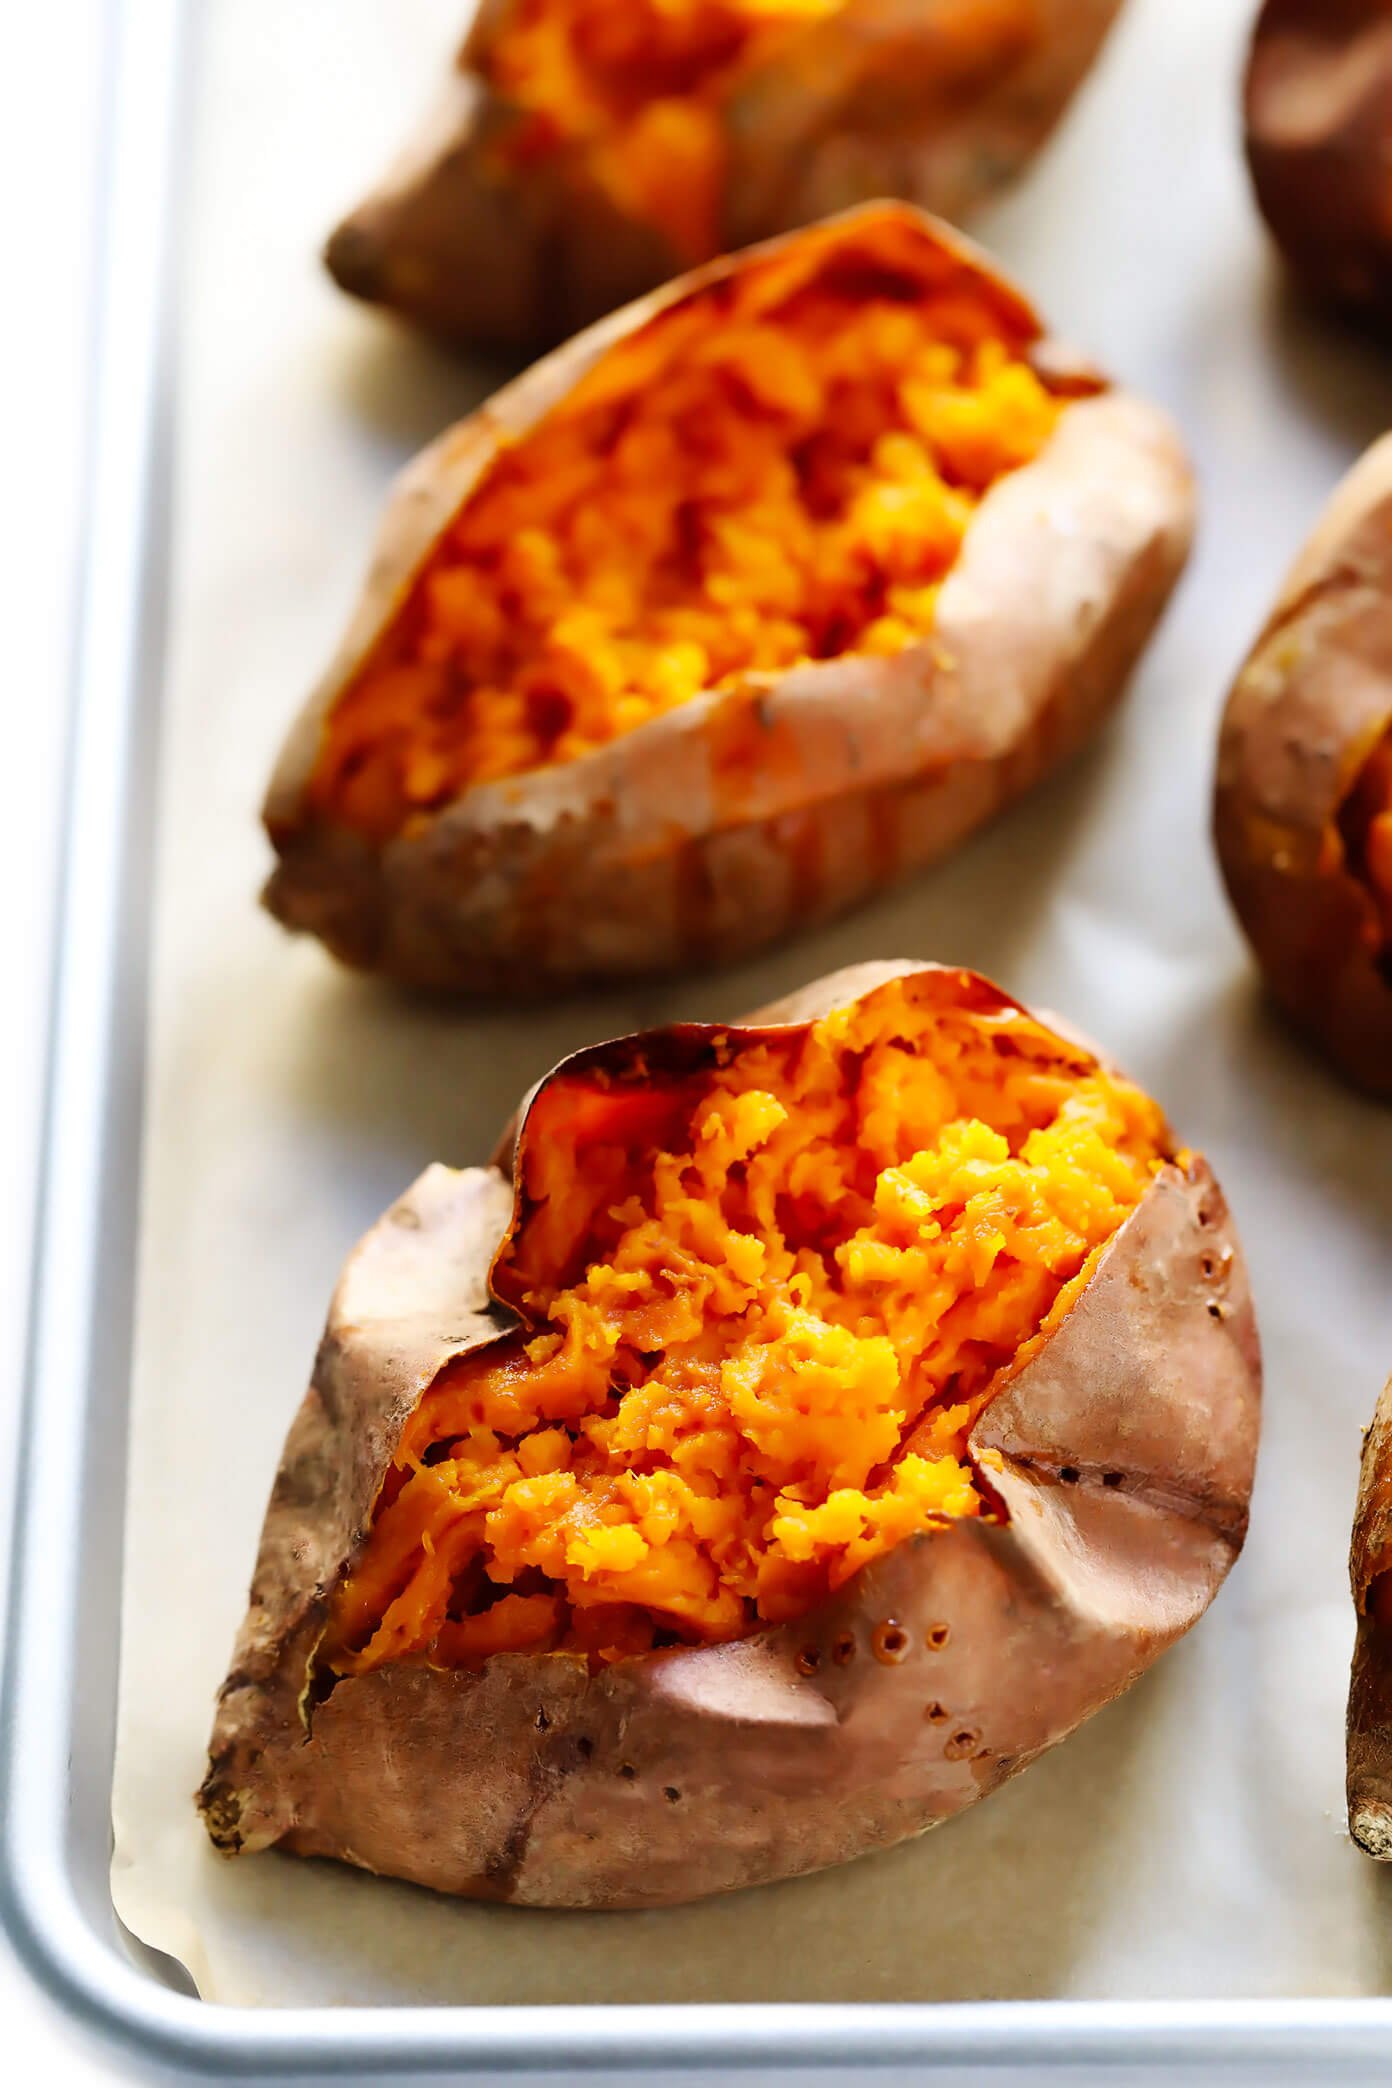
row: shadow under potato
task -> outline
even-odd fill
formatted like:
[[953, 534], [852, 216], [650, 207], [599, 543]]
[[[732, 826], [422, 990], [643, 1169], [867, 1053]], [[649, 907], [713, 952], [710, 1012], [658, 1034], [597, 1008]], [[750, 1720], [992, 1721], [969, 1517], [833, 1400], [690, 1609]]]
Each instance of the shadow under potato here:
[[346, 411], [376, 437], [401, 450], [403, 462], [478, 407], [525, 366], [514, 359], [482, 355], [458, 356], [387, 316], [354, 312], [345, 315], [345, 328], [333, 375]]
[[1281, 270], [1274, 257], [1270, 260], [1257, 312], [1267, 348], [1285, 384], [1313, 420], [1331, 429], [1360, 453], [1392, 425], [1392, 351], [1346, 314], [1321, 305]]

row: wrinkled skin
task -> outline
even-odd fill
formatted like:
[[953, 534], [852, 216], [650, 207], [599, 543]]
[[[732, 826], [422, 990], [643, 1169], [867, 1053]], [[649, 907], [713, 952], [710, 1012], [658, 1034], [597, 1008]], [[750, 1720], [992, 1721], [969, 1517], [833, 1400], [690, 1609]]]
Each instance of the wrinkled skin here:
[[[728, 158], [717, 251], [736, 248], [800, 227], [830, 212], [882, 196], [898, 196], [955, 221], [1016, 177], [1042, 145], [1093, 62], [1122, 0], [852, 0], [839, 14], [809, 26], [777, 59], [746, 75], [720, 111]], [[487, 0], [435, 107], [386, 181], [335, 230], [326, 248], [326, 265], [344, 291], [392, 310], [454, 343], [536, 352], [713, 255], [679, 254], [660, 231], [621, 212], [571, 150], [511, 171], [500, 160], [523, 117], [479, 75], [508, 10], [508, 0]]]
[[[386, 512], [363, 597], [338, 655], [292, 729], [272, 779], [263, 816], [279, 857], [265, 902], [285, 925], [317, 934], [341, 960], [406, 984], [469, 995], [519, 998], [741, 959], [792, 931], [836, 916], [903, 875], [936, 861], [1080, 749], [1119, 698], [1185, 563], [1195, 523], [1192, 474], [1178, 435], [1158, 410], [1116, 389], [1045, 337], [1028, 303], [976, 249], [905, 206], [876, 205], [707, 268], [600, 324], [508, 386], [409, 466]], [[1041, 455], [985, 494], [939, 597], [934, 631], [893, 657], [850, 656], [806, 665], [698, 696], [583, 757], [470, 789], [381, 848], [310, 813], [306, 793], [326, 721], [442, 532], [504, 443], [529, 432], [621, 338], [735, 273], [759, 271], [797, 283], [833, 254], [903, 270], [929, 285], [951, 284], [1028, 347], [1047, 386], [1069, 401]]]
[[[337, 1288], [309, 1392], [290, 1433], [266, 1519], [249, 1610], [221, 1696], [200, 1803], [212, 1840], [227, 1854], [272, 1846], [338, 1858], [469, 1897], [571, 1907], [657, 1906], [813, 1870], [924, 1831], [986, 1795], [1126, 1687], [1204, 1612], [1244, 1541], [1258, 1429], [1260, 1358], [1246, 1270], [1221, 1192], [1203, 1160], [1183, 1154], [1163, 1167], [1062, 1322], [1005, 1370], [969, 1441], [1005, 1519], [966, 1521], [904, 1543], [866, 1567], [811, 1615], [734, 1642], [627, 1658], [594, 1674], [572, 1653], [497, 1655], [475, 1673], [400, 1664], [312, 1689], [313, 1659], [334, 1589], [364, 1545], [376, 1496], [409, 1411], [444, 1362], [515, 1324], [487, 1295], [488, 1268], [515, 1222], [511, 1171], [429, 1169], [356, 1249]], [[529, 1099], [517, 1135], [519, 1155], [585, 1073], [607, 1083], [638, 1063], [692, 1069], [773, 1023], [802, 1026], [901, 977], [920, 1000], [993, 1013], [1018, 1005], [976, 975], [938, 967], [877, 964], [836, 974], [732, 1030], [688, 1025], [596, 1047], [565, 1063]], [[1080, 1066], [1095, 1062], [1088, 1047], [1064, 1037]], [[881, 1626], [898, 1626], [891, 1658]]]
[[1259, 206], [1292, 271], [1317, 298], [1370, 325], [1384, 336], [1392, 336], [1392, 211], [1389, 207], [1387, 165], [1392, 146], [1392, 4], [1387, 0], [1266, 0], [1256, 26], [1245, 87], [1246, 150]]
[[1347, 1796], [1350, 1833], [1361, 1848], [1380, 1860], [1392, 1860], [1392, 1571], [1392, 1383], [1389, 1379], [1364, 1440], [1358, 1498], [1351, 1545], [1350, 1572], [1357, 1621], [1347, 1721]]
[[1392, 980], [1373, 896], [1328, 839], [1367, 756], [1392, 724], [1392, 438], [1385, 438], [1366, 454], [1337, 490], [1283, 585], [1271, 617], [1240, 671], [1228, 701], [1220, 737], [1215, 805], [1215, 838], [1229, 894], [1277, 1002], [1347, 1080], [1375, 1097], [1392, 1100]]

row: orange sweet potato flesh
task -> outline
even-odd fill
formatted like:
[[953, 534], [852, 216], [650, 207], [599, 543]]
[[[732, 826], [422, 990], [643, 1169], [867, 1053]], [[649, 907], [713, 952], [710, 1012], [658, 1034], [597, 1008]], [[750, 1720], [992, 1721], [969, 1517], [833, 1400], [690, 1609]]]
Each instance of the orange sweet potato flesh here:
[[[1220, 1191], [1203, 1160], [1176, 1148], [1153, 1105], [1083, 1045], [971, 973], [905, 963], [856, 966], [739, 1025], [682, 1025], [600, 1045], [544, 1080], [525, 1109], [501, 1167], [429, 1170], [366, 1237], [345, 1269], [276, 1481], [249, 1608], [220, 1701], [200, 1805], [219, 1849], [229, 1854], [277, 1846], [521, 1906], [653, 1906], [789, 1876], [884, 1846], [949, 1818], [1026, 1765], [1132, 1680], [1204, 1612], [1243, 1542], [1261, 1381], [1243, 1258]], [[493, 1442], [472, 1438], [485, 1487], [508, 1462], [574, 1478], [596, 1513], [530, 1516], [551, 1557], [521, 1566], [518, 1517], [480, 1542], [454, 1432], [487, 1402]], [[680, 1488], [686, 1454], [692, 1539], [654, 1607], [654, 1588], [622, 1584], [682, 1542]], [[778, 1589], [776, 1620], [760, 1607], [780, 1542], [815, 1566], [815, 1588]], [[608, 1328], [656, 1345], [637, 1352], [620, 1339], [604, 1406], [582, 1351]], [[927, 1490], [902, 1535], [886, 1526], [897, 1479], [917, 1460]], [[362, 1657], [395, 1600], [408, 1595], [388, 1658]], [[740, 1615], [700, 1613], [683, 1597], [734, 1594]], [[799, 1316], [808, 1354], [790, 1355], [776, 1323]], [[578, 1330], [568, 1383], [554, 1321]], [[788, 1498], [772, 1513], [755, 1507], [756, 1483]], [[430, 1540], [449, 1578], [442, 1620]], [[642, 1444], [619, 1444], [630, 1401]], [[797, 1465], [793, 1485], [770, 1485], [781, 1460]]]
[[1194, 525], [1194, 485], [1182, 444], [1165, 417], [1048, 340], [1026, 299], [978, 252], [919, 210], [885, 202], [712, 263], [605, 321], [541, 362], [421, 454], [393, 491], [361, 601], [336, 657], [290, 730], [264, 805], [277, 863], [264, 896], [282, 923], [317, 935], [339, 959], [415, 987], [514, 998], [732, 961], [839, 912], [944, 854], [1078, 750], [1118, 701], [1183, 565]]
[[485, 0], [451, 79], [398, 166], [330, 238], [325, 259], [339, 286], [460, 344], [548, 347], [617, 306], [713, 257], [879, 196], [904, 196], [955, 221], [1020, 172], [1053, 127], [1102, 44], [1121, 0], [754, 0]]
[[1064, 1310], [1169, 1153], [1160, 1112], [1126, 1080], [1076, 1065], [1049, 1033], [1023, 1019], [917, 1009], [898, 986], [791, 1039], [751, 1044], [705, 1075], [657, 1085], [667, 1123], [595, 1115], [589, 1083], [553, 1082], [539, 1108], [522, 1184], [526, 1214], [492, 1273], [495, 1291], [517, 1307], [525, 1331], [442, 1372], [403, 1430], [367, 1550], [337, 1596], [322, 1657], [341, 1674], [420, 1655], [449, 1666], [538, 1643], [616, 1659], [660, 1644], [721, 1642], [803, 1614], [904, 1537], [995, 1508], [972, 1469], [965, 1442], [1001, 1371]]
[[933, 631], [940, 588], [988, 488], [1041, 454], [1065, 402], [1029, 362], [1030, 325], [952, 282], [935, 292], [902, 272], [853, 259], [770, 299], [756, 278], [734, 279], [717, 311], [691, 305], [615, 352], [528, 436], [503, 448], [439, 539], [373, 650], [330, 711], [308, 795], [313, 813], [381, 844], [447, 806], [471, 786], [578, 759], [705, 693], [844, 655], [894, 656]]

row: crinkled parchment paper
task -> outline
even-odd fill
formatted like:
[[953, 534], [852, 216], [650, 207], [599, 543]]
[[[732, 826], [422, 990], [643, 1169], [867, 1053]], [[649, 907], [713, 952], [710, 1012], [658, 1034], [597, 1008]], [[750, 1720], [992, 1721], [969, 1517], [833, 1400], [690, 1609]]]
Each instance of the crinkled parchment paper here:
[[[1195, 565], [1114, 729], [1083, 763], [935, 874], [753, 968], [522, 1017], [421, 1008], [337, 971], [313, 944], [289, 942], [253, 905], [268, 860], [254, 813], [283, 726], [340, 633], [389, 474], [490, 383], [338, 297], [317, 268], [318, 241], [398, 142], [460, 26], [452, 0], [218, 0], [207, 13], [192, 141], [178, 400], [177, 516], [137, 1375], [134, 1394], [113, 1878], [117, 1909], [137, 1936], [184, 1962], [204, 1995], [238, 2003], [1258, 1996], [1387, 1992], [1392, 1978], [1389, 1884], [1342, 1834], [1342, 1716], [1351, 1625], [1344, 1567], [1360, 1430], [1392, 1360], [1392, 1118], [1341, 1093], [1267, 1018], [1215, 876], [1206, 827], [1215, 724], [1226, 683], [1319, 502], [1358, 449], [1392, 417], [1392, 367], [1322, 331], [1283, 300], [1244, 186], [1237, 146], [1237, 83], [1248, 0], [1133, 0], [1103, 65], [1034, 178], [980, 229], [1069, 337], [1178, 414], [1201, 464], [1205, 514]], [[1127, 1063], [1216, 1162], [1251, 1252], [1269, 1364], [1268, 1420], [1249, 1549], [1208, 1620], [1125, 1699], [981, 1809], [919, 1842], [826, 1876], [667, 1913], [572, 1917], [466, 1905], [338, 1868], [270, 1855], [228, 1864], [212, 1855], [191, 1802], [282, 1436], [302, 1390], [336, 1269], [352, 1241], [428, 1160], [478, 1161], [521, 1090], [569, 1048], [668, 1014], [724, 1018], [852, 958], [906, 953], [967, 962], [1071, 1017]]]

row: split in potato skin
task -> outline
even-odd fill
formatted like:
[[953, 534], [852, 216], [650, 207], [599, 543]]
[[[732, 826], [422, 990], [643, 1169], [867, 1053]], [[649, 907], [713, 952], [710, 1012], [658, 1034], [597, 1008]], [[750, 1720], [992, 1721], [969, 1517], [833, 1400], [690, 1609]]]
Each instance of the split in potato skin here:
[[1374, 949], [1386, 965], [1392, 982], [1392, 729], [1382, 737], [1359, 774], [1358, 780], [1341, 810], [1339, 840], [1349, 867], [1369, 891], [1374, 911], [1371, 928]]
[[918, 1008], [899, 983], [794, 1035], [748, 1042], [699, 1075], [647, 1077], [631, 1087], [568, 1073], [544, 1091], [545, 1134], [529, 1139], [518, 1226], [494, 1265], [494, 1290], [522, 1316], [522, 1331], [443, 1370], [405, 1426], [366, 1547], [337, 1593], [319, 1660], [333, 1674], [361, 1673], [398, 1661], [475, 1667], [496, 1651], [577, 1650], [597, 1667], [664, 1646], [721, 1642], [806, 1613], [904, 1538], [998, 1509], [965, 1444], [1005, 1372], [1068, 1312], [1104, 1250], [1171, 1153], [1156, 1105], [1025, 1015]]
[[662, 233], [685, 266], [706, 258], [721, 246], [721, 209], [726, 178], [726, 129], [721, 103], [753, 67], [776, 59], [798, 32], [843, 10], [844, 0], [616, 0], [515, 0], [479, 54], [480, 75], [523, 119], [499, 148], [504, 172], [514, 175], [562, 150], [581, 153], [587, 174], [623, 217], [649, 224]]
[[536, 429], [501, 453], [440, 539], [365, 662], [329, 713], [308, 792], [315, 814], [379, 844], [413, 827], [471, 787], [577, 759], [701, 694], [813, 660], [898, 653], [932, 633], [939, 585], [956, 560], [976, 508], [993, 483], [1042, 453], [1065, 403], [1027, 359], [1032, 330], [979, 297], [832, 256], [815, 277], [773, 301], [759, 276], [729, 279], [663, 313], [610, 352]]

